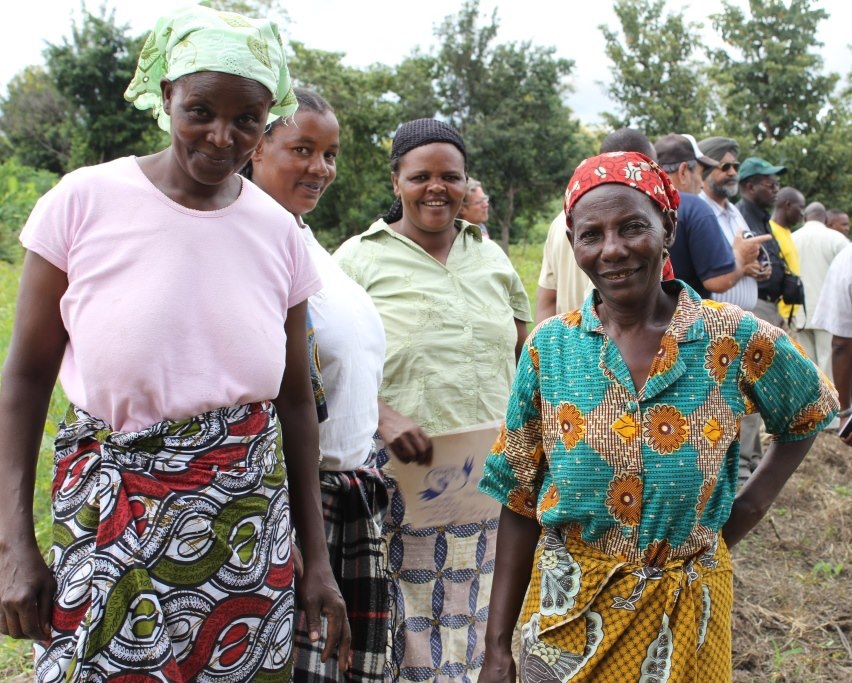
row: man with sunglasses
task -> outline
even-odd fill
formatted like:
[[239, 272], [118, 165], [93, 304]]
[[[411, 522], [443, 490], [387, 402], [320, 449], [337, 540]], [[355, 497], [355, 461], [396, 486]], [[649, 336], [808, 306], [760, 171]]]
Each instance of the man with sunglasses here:
[[728, 291], [745, 275], [744, 266], [756, 260], [759, 250], [759, 240], [747, 240], [736, 233], [731, 244], [725, 239], [712, 209], [697, 196], [702, 188], [702, 170], [718, 168], [719, 162], [704, 155], [691, 135], [671, 133], [655, 141], [658, 162], [680, 193], [681, 203], [678, 209], [677, 229], [674, 243], [669, 250], [676, 277], [686, 282], [704, 298], [711, 298], [712, 293], [721, 294]]
[[[716, 167], [705, 166], [702, 172], [703, 188], [699, 196], [704, 199], [713, 211], [724, 236], [733, 248], [736, 237], [751, 234], [745, 219], [737, 208], [731, 201], [738, 193], [739, 186], [738, 175], [740, 165], [738, 161], [739, 145], [734, 139], [715, 136], [698, 142], [699, 149], [703, 155], [719, 163]], [[743, 264], [744, 275], [726, 291], [712, 294], [712, 298], [719, 301], [735, 304], [744, 310], [752, 311], [758, 302], [758, 281], [768, 280], [771, 270], [754, 255], [751, 260]], [[758, 241], [769, 241], [769, 237], [761, 236]]]
[[749, 157], [742, 162], [738, 173], [740, 200], [737, 206], [754, 235], [771, 235], [770, 239], [763, 245], [768, 255], [771, 272], [768, 278], [758, 282], [758, 300], [753, 311], [758, 317], [772, 324], [780, 327], [783, 321], [778, 311], [777, 304], [783, 292], [784, 268], [780, 246], [774, 237], [769, 222], [779, 189], [779, 176], [785, 173], [787, 169], [782, 166], [774, 166], [762, 158], [756, 157]]

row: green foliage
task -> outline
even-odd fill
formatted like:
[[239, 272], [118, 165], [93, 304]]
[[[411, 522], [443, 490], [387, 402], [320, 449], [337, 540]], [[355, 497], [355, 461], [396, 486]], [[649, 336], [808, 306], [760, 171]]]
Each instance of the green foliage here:
[[458, 15], [447, 17], [436, 31], [443, 47], [431, 55], [416, 50], [394, 70], [377, 64], [363, 70], [342, 65], [342, 54], [308, 49], [300, 43], [292, 43], [291, 71], [296, 83], [317, 89], [334, 107], [341, 126], [341, 154], [338, 160], [338, 178], [308, 219], [326, 244], [334, 244], [347, 235], [362, 231], [392, 202], [387, 161], [392, 136], [400, 122], [420, 117], [444, 117], [460, 129], [468, 146], [471, 173], [483, 182], [492, 199], [492, 221], [497, 223], [503, 244], [522, 238], [546, 208], [548, 200], [560, 195], [573, 166], [593, 150], [590, 136], [586, 135], [561, 100], [566, 91], [564, 80], [572, 68], [571, 61], [554, 58], [554, 49], [522, 44], [492, 45], [497, 32], [496, 15], [484, 27], [479, 25], [478, 2], [468, 1]]
[[588, 137], [582, 134], [578, 123], [562, 100], [568, 89], [565, 80], [573, 68], [573, 61], [555, 58], [555, 49], [534, 46], [528, 42], [493, 45], [498, 29], [496, 10], [488, 22], [480, 24], [479, 0], [467, 0], [457, 15], [447, 17], [436, 32], [442, 46], [437, 56], [437, 77], [435, 89], [442, 101], [441, 113], [461, 130], [468, 148], [471, 174], [481, 181], [491, 198], [491, 221], [497, 223], [502, 244], [506, 248], [510, 240], [520, 238], [543, 213], [548, 200], [560, 194], [574, 166], [591, 151]]
[[71, 38], [64, 38], [61, 44], [49, 44], [45, 51], [47, 70], [57, 89], [69, 103], [65, 116], [67, 127], [63, 132], [70, 144], [69, 158], [65, 171], [81, 166], [103, 162], [127, 155], [149, 152], [144, 142], [146, 133], [152, 126], [151, 116], [137, 110], [123, 98], [123, 94], [133, 75], [144, 37], [130, 38], [127, 34], [128, 26], [116, 26], [114, 12], [102, 7], [100, 16], [96, 16], [83, 8], [82, 23], [72, 25]]
[[58, 176], [48, 171], [35, 169], [21, 164], [13, 158], [0, 164], [0, 260], [10, 263], [20, 260], [22, 252], [18, 239], [19, 234], [38, 198], [55, 184]]
[[775, 145], [764, 143], [756, 152], [775, 163], [784, 164], [789, 170], [783, 177], [783, 183], [797, 188], [804, 194], [808, 202], [817, 200], [829, 207], [839, 207], [848, 211], [852, 204], [852, 176], [848, 171], [852, 166], [852, 114], [847, 103], [839, 98], [833, 100], [825, 113], [803, 134], [789, 135]]
[[0, 125], [9, 146], [9, 154], [17, 157], [23, 164], [59, 173], [68, 167], [71, 144], [67, 128], [68, 103], [58, 90], [53, 80], [41, 66], [29, 66], [19, 73], [9, 83], [7, 96], [0, 101]]
[[814, 564], [811, 571], [814, 576], [822, 578], [837, 578], [842, 574], [845, 567], [844, 563], [841, 561], [835, 562], [819, 561]]
[[604, 118], [613, 128], [632, 127], [643, 131], [651, 140], [672, 132], [699, 133], [705, 129], [713, 110], [713, 96], [704, 69], [693, 57], [696, 46], [695, 37], [702, 25], [685, 21], [681, 12], [664, 14], [665, 0], [618, 0], [614, 7], [621, 24], [621, 35], [603, 24], [600, 28], [606, 41], [605, 51], [611, 62], [612, 83], [606, 88], [610, 97], [619, 104], [623, 116], [604, 113]]
[[726, 48], [710, 51], [714, 65], [713, 74], [718, 84], [724, 111], [724, 120], [729, 136], [750, 136], [755, 147], [759, 147], [766, 141], [780, 141], [791, 135], [811, 133], [820, 126], [820, 113], [826, 105], [838, 79], [836, 74], [821, 75], [822, 59], [812, 51], [823, 44], [816, 39], [817, 25], [829, 16], [823, 9], [811, 9], [811, 0], [749, 0], [749, 17], [737, 6], [724, 1], [724, 12], [711, 16], [713, 25], [727, 44]]

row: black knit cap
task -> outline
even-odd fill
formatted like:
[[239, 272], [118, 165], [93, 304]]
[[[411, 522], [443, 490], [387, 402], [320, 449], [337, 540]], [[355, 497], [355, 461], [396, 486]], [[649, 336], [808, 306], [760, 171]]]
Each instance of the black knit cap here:
[[[465, 169], [467, 168], [467, 156], [465, 144], [458, 130], [449, 124], [431, 118], [421, 118], [404, 123], [399, 127], [393, 140], [390, 161], [392, 167], [396, 167], [397, 162], [406, 154], [416, 148], [434, 143], [448, 143], [454, 145], [461, 153], [464, 159]], [[390, 224], [399, 221], [402, 217], [402, 206], [398, 197], [389, 210], [383, 217], [386, 223]]]

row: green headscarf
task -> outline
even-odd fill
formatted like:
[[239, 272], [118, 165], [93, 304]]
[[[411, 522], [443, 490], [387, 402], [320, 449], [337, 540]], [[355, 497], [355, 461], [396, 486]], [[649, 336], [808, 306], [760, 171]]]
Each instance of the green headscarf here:
[[251, 19], [235, 13], [218, 11], [202, 6], [192, 6], [160, 18], [142, 49], [135, 74], [125, 93], [125, 98], [140, 110], [151, 109], [160, 127], [167, 133], [170, 129], [170, 118], [163, 110], [160, 82], [163, 77], [173, 81], [184, 75], [206, 71], [222, 72], [255, 80], [269, 89], [275, 101], [270, 111], [268, 123], [280, 117], [288, 117], [296, 111], [297, 103], [291, 85], [282, 42], [277, 26], [272, 21]]

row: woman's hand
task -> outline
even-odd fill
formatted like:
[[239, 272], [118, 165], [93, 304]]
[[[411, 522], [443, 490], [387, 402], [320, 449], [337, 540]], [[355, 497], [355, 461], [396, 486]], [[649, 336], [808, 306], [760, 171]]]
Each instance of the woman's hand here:
[[423, 465], [430, 465], [432, 458], [432, 442], [429, 436], [410, 418], [395, 411], [382, 401], [379, 401], [379, 431], [386, 445], [399, 460], [405, 463], [414, 462]]
[[349, 667], [351, 638], [344, 602], [331, 571], [323, 521], [319, 479], [319, 451], [316, 407], [310, 377], [306, 330], [306, 301], [290, 308], [285, 323], [287, 337], [285, 370], [279, 394], [274, 401], [280, 420], [282, 444], [287, 472], [293, 527], [300, 541], [303, 564], [302, 580], [296, 582], [297, 598], [306, 615], [309, 637], [313, 642], [321, 638], [321, 615], [327, 618], [327, 635], [321, 657], [324, 662], [336, 649], [340, 671], [345, 671]]
[[494, 648], [486, 648], [484, 661], [478, 679], [482, 683], [515, 683], [517, 679], [516, 674], [516, 666], [510, 651], [498, 650]]
[[324, 663], [333, 652], [337, 653], [339, 670], [346, 671], [351, 663], [351, 634], [346, 612], [346, 606], [337, 584], [327, 564], [318, 563], [317, 567], [306, 565], [300, 579], [296, 581], [296, 598], [299, 606], [305, 613], [310, 642], [316, 642], [322, 637], [322, 617], [326, 619], [327, 627], [326, 639], [320, 658]]
[[50, 621], [56, 584], [53, 576], [43, 559], [34, 540], [26, 543], [17, 538], [14, 544], [0, 543], [0, 576], [4, 577], [0, 585], [0, 633], [17, 639], [26, 638], [34, 640], [43, 640], [50, 637]]
[[66, 274], [33, 252], [26, 252], [12, 337], [0, 388], [0, 433], [3, 437], [0, 447], [0, 600], [0, 633], [16, 638], [43, 640], [50, 637], [50, 621], [56, 584], [40, 553], [35, 539], [32, 514], [36, 467], [50, 398], [65, 349], [67, 337], [60, 311], [60, 301], [68, 286]]

